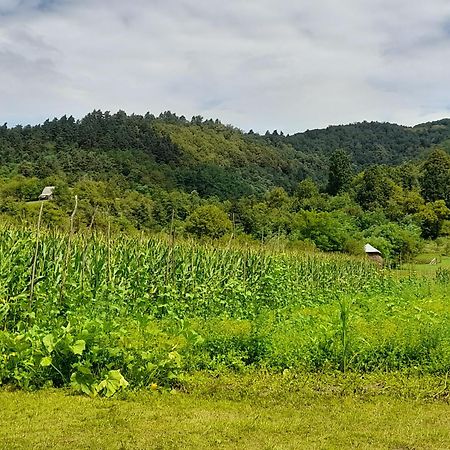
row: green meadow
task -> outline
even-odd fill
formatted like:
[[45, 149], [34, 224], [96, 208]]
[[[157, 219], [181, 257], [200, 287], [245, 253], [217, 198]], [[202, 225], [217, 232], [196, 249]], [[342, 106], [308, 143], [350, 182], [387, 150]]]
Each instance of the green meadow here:
[[450, 441], [450, 426], [448, 396], [445, 378], [376, 374], [356, 378], [334, 374], [298, 377], [259, 373], [250, 375], [237, 374], [207, 377], [201, 374], [194, 375], [182, 390], [171, 392], [146, 391], [124, 394], [114, 399], [73, 395], [63, 389], [46, 389], [31, 393], [22, 391], [11, 392], [0, 391], [2, 410], [0, 417], [0, 448], [9, 450], [30, 449], [207, 449], [211, 448], [228, 449], [448, 449]]

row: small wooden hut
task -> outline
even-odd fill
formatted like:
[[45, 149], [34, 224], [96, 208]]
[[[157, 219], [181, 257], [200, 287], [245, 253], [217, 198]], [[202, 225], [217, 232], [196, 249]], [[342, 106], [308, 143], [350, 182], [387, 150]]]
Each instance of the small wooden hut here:
[[56, 186], [48, 186], [44, 188], [40, 196], [39, 195], [39, 200], [52, 200], [53, 198], [55, 187]]
[[365, 252], [369, 259], [370, 259], [376, 262], [381, 266], [383, 265], [384, 261], [381, 252], [370, 244], [365, 244], [364, 249]]

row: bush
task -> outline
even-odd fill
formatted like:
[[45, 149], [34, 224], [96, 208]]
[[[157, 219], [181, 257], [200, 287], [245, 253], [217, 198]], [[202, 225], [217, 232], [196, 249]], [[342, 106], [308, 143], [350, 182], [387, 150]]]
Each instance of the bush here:
[[186, 228], [187, 231], [199, 237], [219, 238], [232, 230], [232, 224], [225, 212], [215, 205], [205, 205], [197, 208], [194, 211], [188, 218]]
[[395, 263], [410, 260], [419, 253], [423, 246], [423, 242], [420, 236], [420, 229], [413, 225], [403, 227], [395, 223], [388, 223], [386, 224], [369, 229], [366, 235], [372, 245], [376, 246], [382, 253], [385, 258]]

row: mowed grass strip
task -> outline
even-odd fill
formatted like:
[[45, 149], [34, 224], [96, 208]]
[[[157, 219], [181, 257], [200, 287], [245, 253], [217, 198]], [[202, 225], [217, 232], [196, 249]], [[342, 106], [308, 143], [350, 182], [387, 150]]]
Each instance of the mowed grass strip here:
[[408, 449], [450, 449], [450, 409], [448, 403], [439, 401], [429, 402], [380, 395], [364, 399], [354, 396], [310, 396], [298, 393], [292, 393], [288, 403], [283, 398], [253, 401], [250, 397], [234, 400], [196, 394], [142, 393], [129, 400], [95, 399], [70, 395], [62, 390], [44, 390], [34, 393], [0, 391], [0, 449], [22, 449], [230, 449]]

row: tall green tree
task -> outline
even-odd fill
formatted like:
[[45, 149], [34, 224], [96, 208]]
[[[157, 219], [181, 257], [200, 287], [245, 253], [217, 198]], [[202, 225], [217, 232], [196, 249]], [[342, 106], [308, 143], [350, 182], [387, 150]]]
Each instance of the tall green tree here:
[[356, 200], [364, 209], [371, 210], [382, 208], [386, 208], [393, 195], [395, 188], [395, 183], [387, 177], [385, 168], [382, 166], [372, 166], [358, 176], [356, 190]]
[[319, 187], [315, 181], [308, 177], [300, 182], [297, 186], [295, 190], [294, 195], [298, 200], [308, 199], [319, 196]]
[[443, 200], [437, 200], [437, 201], [424, 205], [416, 216], [419, 220], [421, 224], [422, 234], [423, 237], [429, 239], [436, 239], [441, 234], [442, 228], [446, 220], [450, 218], [450, 211]]
[[332, 195], [336, 195], [343, 192], [347, 191], [353, 179], [353, 170], [351, 157], [349, 155], [344, 149], [336, 149], [331, 155], [329, 163], [328, 181], [327, 188], [327, 192]]
[[450, 156], [444, 151], [440, 149], [434, 149], [428, 156], [424, 163], [421, 180], [422, 195], [427, 202], [433, 202], [439, 200], [444, 200], [449, 206], [450, 202]]

